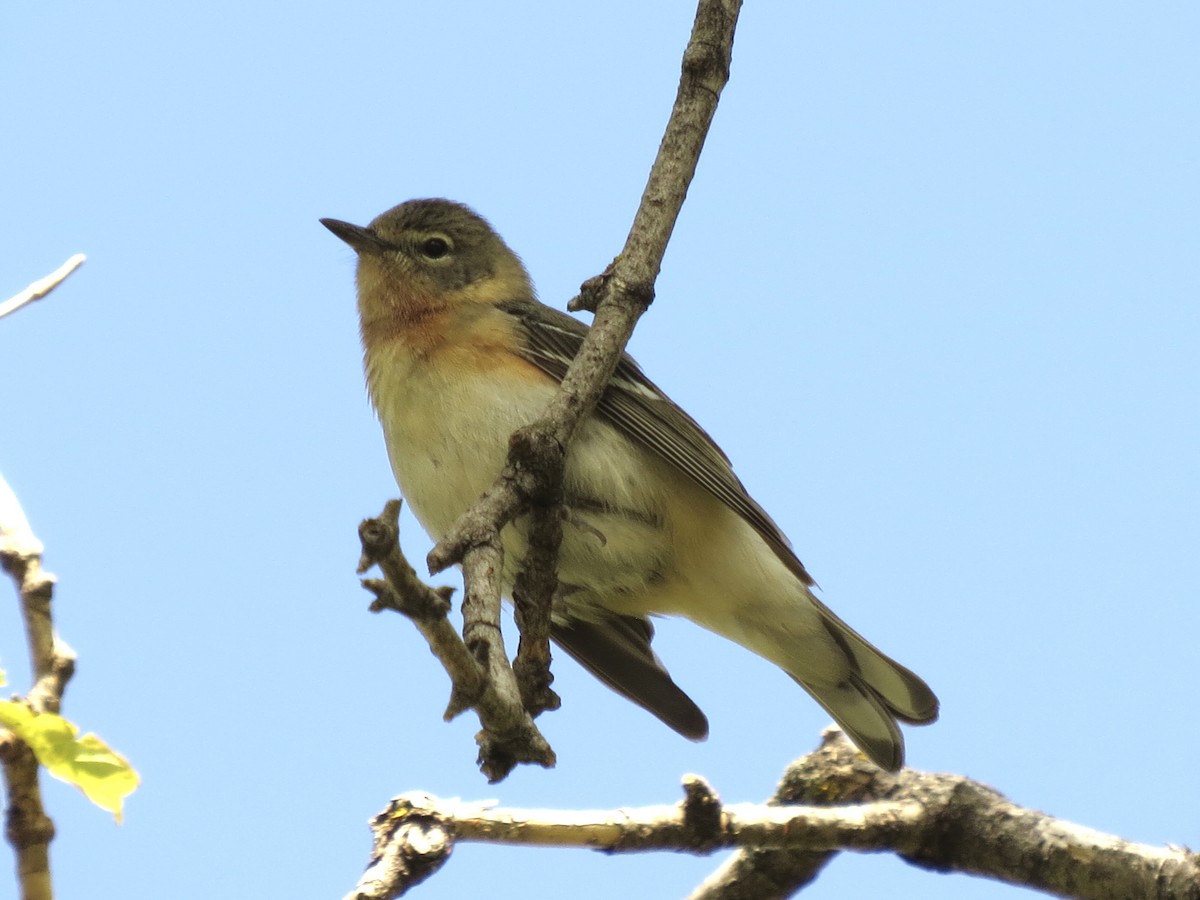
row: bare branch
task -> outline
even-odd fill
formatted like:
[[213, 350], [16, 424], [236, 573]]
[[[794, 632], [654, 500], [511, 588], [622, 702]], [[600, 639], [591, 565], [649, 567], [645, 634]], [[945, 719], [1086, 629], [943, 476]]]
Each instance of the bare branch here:
[[44, 298], [86, 261], [86, 256], [82, 254], [75, 254], [51, 274], [32, 283], [23, 291], [0, 304], [0, 319], [34, 301]]
[[[422, 879], [446, 861], [455, 840], [624, 852], [671, 849], [705, 855], [725, 848], [742, 846], [809, 847], [828, 849], [847, 847], [870, 849], [887, 841], [886, 833], [916, 825], [924, 813], [918, 803], [883, 802], [842, 809], [803, 807], [774, 807], [750, 804], [723, 805], [698, 775], [685, 778], [685, 801], [673, 806], [570, 811], [539, 809], [515, 809], [437, 798], [417, 791], [397, 797], [370, 823], [376, 837], [371, 862], [352, 898], [388, 898], [398, 896]], [[422, 861], [412, 848], [428, 845], [430, 858]], [[425, 837], [414, 841], [414, 831]], [[399, 867], [390, 861], [404, 859]]]
[[7, 800], [6, 817], [6, 838], [17, 855], [17, 876], [21, 891], [21, 900], [53, 900], [52, 878], [49, 861], [49, 845], [55, 835], [54, 823], [45, 812], [40, 792], [39, 764], [32, 750], [12, 733], [0, 730], [0, 764], [3, 770], [5, 793]]
[[358, 529], [363, 553], [357, 571], [361, 575], [373, 565], [379, 565], [387, 580], [363, 579], [363, 585], [377, 597], [369, 608], [373, 612], [390, 609], [408, 617], [425, 637], [431, 649], [451, 677], [452, 695], [443, 719], [449, 721], [478, 702], [483, 690], [483, 673], [448, 619], [452, 588], [434, 589], [422, 582], [403, 554], [398, 543], [401, 500], [389, 500], [378, 518], [364, 520]]
[[[529, 513], [531, 549], [523, 562], [518, 621], [523, 633], [517, 669], [528, 716], [558, 705], [549, 687], [549, 609], [557, 579], [555, 564], [562, 520], [561, 479], [567, 448], [580, 422], [591, 412], [605, 388], [636, 323], [653, 299], [654, 285], [666, 247], [695, 169], [720, 93], [728, 78], [739, 0], [700, 0], [692, 33], [683, 57], [681, 78], [673, 110], [624, 248], [604, 273], [586, 282], [570, 308], [596, 310], [593, 326], [541, 420], [513, 435], [508, 462], [502, 474], [429, 554], [428, 565], [434, 573], [461, 562], [467, 586], [463, 630], [476, 657], [501, 681], [497, 691], [508, 694], [508, 661], [498, 629], [503, 559], [500, 532], [516, 516]], [[471, 584], [476, 576], [486, 576], [487, 587]], [[495, 781], [508, 773], [495, 770], [488, 775]]]
[[[15, 495], [5, 480], [0, 476], [0, 565], [13, 579], [20, 599], [31, 663], [33, 685], [25, 700], [35, 712], [59, 712], [63, 691], [74, 670], [75, 654], [54, 632], [50, 611], [55, 577], [41, 568], [43, 545], [36, 537]], [[48, 849], [54, 834], [53, 822], [46, 814], [41, 800], [37, 761], [29, 747], [9, 732], [0, 734], [0, 762], [3, 766], [8, 802], [6, 836], [17, 855], [17, 864], [24, 900], [48, 900], [52, 896]]]
[[497, 715], [475, 736], [479, 747], [478, 763], [491, 784], [500, 781], [519, 763], [535, 762], [548, 767], [555, 765], [555, 757], [548, 743], [534, 724], [530, 713], [522, 707], [520, 690], [505, 651], [501, 632], [500, 575], [503, 565], [503, 550], [497, 533], [490, 542], [475, 546], [464, 560], [463, 573], [465, 587], [463, 636], [468, 649], [485, 670], [485, 694], [494, 696]]
[[563, 500], [563, 448], [552, 435], [522, 430], [512, 437], [515, 442], [529, 441], [528, 447], [518, 446], [515, 452], [536, 458], [542, 478], [528, 497], [530, 510], [526, 535], [527, 549], [513, 587], [515, 619], [520, 636], [513, 669], [524, 708], [534, 717], [545, 711], [558, 709], [562, 702], [552, 688], [550, 634], [552, 601], [558, 587], [557, 562], [563, 534], [562, 525], [566, 511]]
[[[491, 781], [499, 780], [517, 763], [532, 762], [551, 767], [555, 761], [553, 752], [523, 708], [512, 670], [507, 665], [497, 666], [477, 632], [488, 627], [477, 614], [474, 629], [461, 638], [448, 620], [451, 588], [433, 589], [419, 580], [398, 545], [400, 500], [389, 500], [379, 518], [364, 520], [359, 529], [363, 552], [358, 573], [377, 563], [387, 580], [364, 580], [363, 585], [375, 594], [372, 612], [391, 609], [410, 617], [450, 676], [453, 691], [444, 717], [448, 721], [467, 709], [475, 709], [482, 727], [477, 737], [480, 747], [480, 766]], [[489, 574], [485, 571], [472, 574], [467, 585], [488, 583]], [[476, 560], [487, 566], [490, 561], [486, 554], [477, 554]], [[499, 641], [499, 617], [491, 624]], [[478, 601], [468, 595], [466, 606]]]
[[33, 533], [16, 497], [5, 480], [0, 476], [0, 565], [13, 579], [20, 597], [29, 648], [33, 680], [33, 687], [26, 698], [36, 712], [58, 712], [63, 691], [74, 670], [75, 654], [54, 632], [50, 609], [55, 577], [41, 568], [43, 546]]
[[[1153, 897], [1157, 900], [1200, 900], [1200, 857], [1183, 849], [1136, 844], [1014, 804], [993, 789], [962, 776], [905, 770], [892, 774], [869, 765], [836, 728], [827, 730], [823, 747], [791, 764], [770, 803], [816, 803], [841, 807], [851, 804], [916, 801], [925, 809], [921, 822], [914, 828], [875, 848], [853, 848], [895, 852], [911, 864], [939, 872], [961, 872], [1080, 900], [1125, 900], [1130, 897]], [[813, 879], [836, 852], [812, 850], [739, 850], [691, 894], [687, 900], [767, 900], [790, 897]]]
[[[824, 862], [840, 850], [895, 853], [915, 865], [940, 871], [958, 871], [1086, 900], [1151, 897], [1161, 900], [1196, 900], [1200, 895], [1200, 857], [1183, 849], [1136, 844], [1017, 806], [986, 786], [960, 776], [906, 770], [894, 775], [872, 766], [834, 729], [823, 747], [792, 765], [776, 798], [769, 804], [722, 804], [710, 787], [695, 775], [685, 779], [685, 799], [680, 805], [574, 811], [501, 808], [413, 793], [399, 796], [371, 823], [376, 836], [370, 867], [353, 898], [393, 898], [442, 864], [457, 841], [586, 848], [615, 852], [666, 850], [705, 854], [733, 846], [741, 850], [693, 894], [691, 900], [788, 897], [812, 877], [811, 865], [800, 880], [772, 881], [782, 867], [757, 865], [759, 860], [798, 855]], [[779, 796], [810, 795], [806, 804], [778, 802]], [[428, 858], [413, 848], [430, 847]], [[386, 864], [402, 858], [404, 865]]]

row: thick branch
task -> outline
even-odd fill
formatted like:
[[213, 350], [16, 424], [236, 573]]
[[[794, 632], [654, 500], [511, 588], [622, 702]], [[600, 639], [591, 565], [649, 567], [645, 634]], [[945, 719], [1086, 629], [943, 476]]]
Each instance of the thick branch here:
[[[456, 840], [625, 852], [669, 850], [706, 854], [730, 847], [758, 846], [872, 849], [890, 840], [888, 833], [915, 826], [924, 813], [917, 803], [884, 802], [843, 809], [803, 807], [773, 807], [750, 804], [722, 805], [710, 788], [697, 775], [685, 778], [685, 801], [672, 806], [572, 811], [537, 809], [511, 809], [433, 797], [418, 791], [397, 797], [371, 823], [376, 836], [372, 859], [357, 889], [346, 900], [397, 897], [442, 865]], [[430, 847], [427, 859], [412, 851], [417, 844]], [[414, 842], [414, 832], [425, 836]], [[392, 876], [390, 881], [381, 876], [385, 871]], [[402, 866], [391, 862], [403, 858]]]
[[458, 840], [551, 847], [570, 847], [618, 852], [654, 850], [685, 850], [705, 854], [736, 846], [832, 849], [851, 847], [871, 850], [895, 839], [888, 835], [898, 827], [913, 828], [924, 813], [919, 804], [884, 802], [841, 808], [809, 807], [777, 807], [755, 804], [718, 804], [717, 828], [698, 834], [689, 824], [684, 803], [612, 810], [566, 810], [501, 808], [455, 800], [440, 800], [421, 794], [407, 794], [395, 800], [416, 815], [442, 820]]
[[[906, 769], [892, 775], [866, 763], [839, 731], [831, 728], [821, 749], [791, 764], [770, 803], [774, 804], [807, 803], [835, 805], [916, 801], [926, 810], [918, 826], [873, 849], [894, 852], [914, 865], [938, 871], [972, 874], [1061, 896], [1089, 900], [1125, 900], [1131, 896], [1163, 900], [1200, 900], [1200, 857], [1179, 848], [1137, 844], [1016, 805], [988, 787], [959, 775], [927, 773]], [[830, 852], [761, 849], [738, 851], [689, 896], [688, 900], [768, 900], [790, 897], [813, 879], [834, 854]]]
[[[728, 79], [739, 0], [700, 0], [691, 36], [683, 57], [682, 72], [675, 104], [624, 249], [603, 274], [586, 282], [571, 307], [596, 310], [593, 326], [541, 420], [513, 435], [508, 463], [496, 482], [458, 521], [427, 557], [432, 573], [459, 562], [463, 566], [469, 609], [464, 609], [464, 634], [474, 635], [484, 660], [506, 660], [498, 630], [493, 627], [499, 616], [502, 562], [501, 530], [518, 515], [528, 512], [531, 550], [523, 561], [519, 623], [523, 631], [516, 669], [521, 677], [520, 691], [533, 715], [557, 704], [549, 687], [549, 609], [557, 578], [555, 566], [561, 531], [561, 482], [567, 448], [580, 422], [590, 413], [603, 392], [640, 315], [650, 306], [665, 249], [695, 170], [720, 92]], [[489, 573], [486, 591], [470, 582], [473, 573]]]
[[[796, 762], [785, 776], [780, 796], [806, 795], [809, 803], [721, 804], [711, 789], [695, 775], [685, 781], [686, 800], [674, 806], [575, 811], [509, 809], [435, 798], [418, 792], [399, 796], [371, 823], [377, 837], [368, 874], [349, 898], [388, 898], [401, 895], [412, 883], [404, 873], [417, 872], [423, 878], [447, 859], [455, 841], [589, 848], [612, 852], [667, 850], [705, 854], [728, 847], [741, 848], [734, 865], [723, 866], [691, 898], [769, 898], [789, 896], [812, 876], [783, 884], [752, 865], [754, 859], [799, 855], [824, 861], [838, 851], [893, 852], [919, 867], [975, 874], [1068, 897], [1108, 900], [1142, 897], [1164, 900], [1200, 899], [1200, 857], [1184, 850], [1135, 844], [1017, 806], [986, 786], [963, 777], [906, 770], [894, 775], [872, 766], [837, 732], [820, 750]], [[380, 879], [380, 860], [405, 859], [398, 879]], [[431, 846], [429, 860], [413, 853], [414, 845]]]

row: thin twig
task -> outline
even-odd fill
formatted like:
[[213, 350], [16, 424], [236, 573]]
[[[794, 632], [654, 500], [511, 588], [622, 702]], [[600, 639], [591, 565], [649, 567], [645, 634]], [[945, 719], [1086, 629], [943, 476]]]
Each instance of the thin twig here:
[[[461, 638], [448, 620], [450, 588], [431, 588], [419, 580], [398, 544], [400, 500], [389, 501], [379, 517], [362, 522], [359, 531], [363, 551], [359, 566], [360, 575], [372, 565], [378, 564], [386, 580], [367, 579], [362, 584], [376, 595], [370, 609], [375, 612], [388, 608], [404, 614], [414, 622], [449, 675], [453, 691], [444, 716], [447, 721], [468, 709], [475, 709], [480, 721], [480, 766], [489, 779], [498, 780], [518, 763], [555, 764], [553, 752], [521, 705], [512, 670], [486, 655], [487, 642], [480, 639], [478, 630], [491, 627], [499, 631], [499, 619], [487, 625], [479, 614], [474, 615], [475, 629]], [[473, 573], [466, 584], [487, 586], [489, 576], [487, 572]], [[488, 566], [490, 557], [480, 553], [475, 560]], [[463, 608], [469, 608], [479, 600], [468, 595]], [[500, 684], [509, 694], [503, 695], [495, 687]]]
[[86, 256], [82, 254], [75, 254], [51, 274], [32, 283], [23, 291], [0, 304], [0, 319], [34, 301], [44, 298], [86, 261]]
[[449, 620], [451, 588], [431, 588], [419, 579], [398, 545], [400, 500], [389, 500], [378, 517], [360, 523], [359, 533], [362, 550], [358, 571], [360, 575], [377, 563], [387, 580], [364, 579], [362, 584], [376, 596], [369, 609], [374, 613], [387, 609], [401, 613], [410, 619], [426, 639], [432, 651], [450, 676], [453, 691], [443, 718], [448, 722], [463, 711], [476, 706], [483, 694], [484, 678], [482, 670]]

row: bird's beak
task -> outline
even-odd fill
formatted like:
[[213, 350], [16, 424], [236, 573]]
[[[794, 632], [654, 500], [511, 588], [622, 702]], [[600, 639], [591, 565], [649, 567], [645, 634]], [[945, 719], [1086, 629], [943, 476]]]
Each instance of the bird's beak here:
[[379, 254], [390, 248], [369, 228], [360, 226], [332, 218], [322, 218], [318, 220], [335, 235], [358, 253], [370, 253]]

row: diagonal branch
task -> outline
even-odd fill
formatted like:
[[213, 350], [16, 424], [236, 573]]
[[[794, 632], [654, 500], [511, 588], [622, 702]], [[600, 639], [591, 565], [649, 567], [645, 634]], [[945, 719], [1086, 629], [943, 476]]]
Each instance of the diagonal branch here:
[[[570, 308], [595, 310], [596, 315], [589, 333], [541, 420], [513, 434], [507, 466], [494, 483], [429, 554], [428, 565], [433, 573], [460, 562], [466, 585], [464, 636], [487, 671], [497, 694], [528, 720], [513, 736], [480, 734], [480, 766], [493, 782], [506, 776], [514, 761], [553, 764], [552, 752], [543, 758], [522, 759], [510, 751], [511, 738], [526, 746], [544, 742], [531, 717], [558, 704], [549, 686], [549, 610], [557, 582], [555, 564], [561, 533], [561, 486], [566, 450], [581, 421], [591, 412], [608, 383], [636, 323], [653, 300], [654, 284], [671, 234], [692, 177], [721, 91], [728, 79], [740, 0], [700, 0], [691, 36], [683, 56], [681, 79], [672, 113], [624, 248], [604, 273], [584, 283]], [[522, 632], [516, 667], [521, 682], [511, 671], [499, 629], [502, 559], [501, 530], [518, 515], [529, 514], [531, 547], [519, 579], [518, 622]]]
[[21, 292], [0, 304], [0, 319], [30, 303], [45, 297], [61, 284], [64, 280], [86, 261], [86, 256], [82, 254], [75, 254], [51, 274], [34, 282]]

